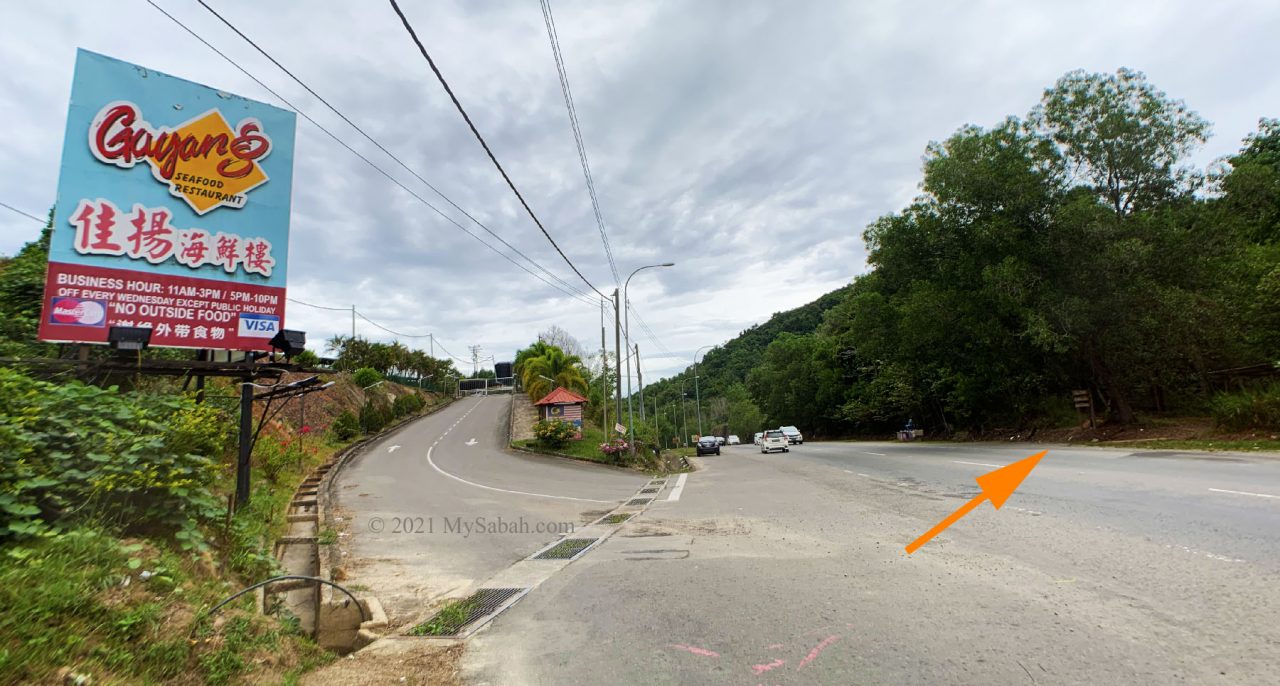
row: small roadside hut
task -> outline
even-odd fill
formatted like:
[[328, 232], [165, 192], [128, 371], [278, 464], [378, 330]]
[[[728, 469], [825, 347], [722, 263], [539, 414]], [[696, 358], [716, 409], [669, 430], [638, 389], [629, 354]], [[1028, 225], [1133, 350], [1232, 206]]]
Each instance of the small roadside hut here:
[[562, 387], [557, 387], [534, 404], [539, 408], [540, 420], [559, 420], [568, 422], [574, 425], [580, 433], [575, 437], [581, 439], [581, 430], [583, 426], [584, 407], [588, 403], [587, 399]]

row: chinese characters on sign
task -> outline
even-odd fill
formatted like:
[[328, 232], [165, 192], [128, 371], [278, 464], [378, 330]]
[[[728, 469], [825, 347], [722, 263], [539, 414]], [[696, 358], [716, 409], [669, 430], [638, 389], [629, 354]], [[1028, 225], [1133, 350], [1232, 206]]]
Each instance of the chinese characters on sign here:
[[267, 350], [269, 341], [283, 326], [295, 119], [293, 113], [83, 50], [78, 52], [64, 147], [40, 338], [47, 341], [103, 343], [114, 325], [151, 328], [151, 345], [238, 350]]
[[[171, 258], [187, 267], [196, 268], [206, 264], [220, 265], [229, 274], [241, 267], [245, 272], [270, 276], [274, 260], [271, 255], [271, 242], [261, 238], [243, 238], [234, 234], [212, 234], [199, 229], [178, 229], [169, 224], [169, 211], [163, 208], [145, 208], [137, 204], [126, 216], [109, 200], [94, 201], [82, 200], [70, 219], [75, 228], [75, 250], [82, 254], [124, 255], [134, 259], [144, 259], [153, 264], [159, 264]], [[124, 217], [128, 219], [123, 224], [117, 220]]]

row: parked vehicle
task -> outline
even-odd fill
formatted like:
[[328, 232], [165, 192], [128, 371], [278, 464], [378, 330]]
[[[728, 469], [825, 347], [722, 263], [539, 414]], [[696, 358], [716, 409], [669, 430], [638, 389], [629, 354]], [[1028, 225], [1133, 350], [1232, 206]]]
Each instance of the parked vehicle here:
[[778, 450], [782, 452], [789, 452], [789, 443], [787, 438], [781, 430], [770, 430], [763, 433], [761, 445], [761, 453], [763, 454]]
[[804, 440], [803, 436], [797, 428], [793, 426], [784, 426], [779, 429], [785, 436], [787, 441], [791, 444], [803, 444]]
[[719, 441], [713, 436], [704, 436], [698, 440], [695, 453], [699, 456], [712, 454], [717, 455], [721, 454]]
[[731, 435], [727, 437], [727, 445], [740, 445], [741, 441], [737, 435]]
[[724, 437], [720, 436], [716, 436], [715, 438], [718, 443], [718, 444], [722, 446], [726, 444], [726, 440]]
[[762, 441], [763, 436], [763, 432], [755, 432], [753, 439], [753, 445], [760, 445]]

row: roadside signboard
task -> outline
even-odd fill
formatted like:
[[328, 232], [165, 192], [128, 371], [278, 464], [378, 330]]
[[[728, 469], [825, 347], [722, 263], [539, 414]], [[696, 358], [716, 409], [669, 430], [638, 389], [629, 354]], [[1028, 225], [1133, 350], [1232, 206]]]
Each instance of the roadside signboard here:
[[627, 430], [626, 426], [625, 426], [620, 423], [616, 423], [614, 428], [617, 433], [622, 434], [626, 434]]
[[1073, 402], [1077, 410], [1088, 410], [1089, 414], [1089, 426], [1096, 429], [1096, 419], [1092, 396], [1092, 393], [1087, 390], [1072, 390]]
[[44, 341], [106, 343], [111, 326], [151, 328], [151, 346], [243, 350], [270, 350], [268, 342], [284, 325], [295, 115], [290, 112], [92, 52], [78, 50], [65, 135], [39, 336]]

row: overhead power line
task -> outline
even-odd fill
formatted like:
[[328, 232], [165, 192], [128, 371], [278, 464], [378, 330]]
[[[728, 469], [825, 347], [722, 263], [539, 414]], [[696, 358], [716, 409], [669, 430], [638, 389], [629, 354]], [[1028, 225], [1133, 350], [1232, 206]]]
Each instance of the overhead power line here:
[[22, 216], [32, 219], [32, 220], [43, 224], [47, 222], [47, 220], [41, 219], [31, 214], [3, 202], [0, 202], [0, 206]]
[[567, 73], [549, 0], [541, 0], [541, 5], [548, 36], [557, 70], [563, 96], [570, 121], [584, 178], [589, 194], [599, 232], [616, 286], [620, 285], [621, 281], [606, 230], [603, 216], [593, 179]]
[[607, 297], [589, 281], [558, 245], [540, 221], [498, 160], [476, 127], [431, 57], [410, 23], [395, 0], [388, 0], [434, 74], [449, 96], [455, 107], [463, 117], [474, 136], [482, 146], [491, 161], [500, 173], [525, 210], [546, 238], [575, 273], [585, 284], [602, 297]]
[[669, 357], [676, 357], [661, 340], [636, 309], [633, 305], [630, 313], [640, 325], [641, 330], [660, 352]]
[[357, 310], [354, 306], [350, 307], [337, 307], [323, 306], [298, 300], [294, 298], [286, 298], [289, 302], [322, 310], [348, 312], [354, 312], [357, 317], [385, 332], [402, 338], [415, 339], [430, 338], [434, 345], [456, 360], [463, 362], [470, 362], [454, 355], [448, 351], [440, 341], [438, 336], [432, 333], [416, 335], [395, 331], [378, 323]]
[[443, 200], [505, 246], [522, 257], [535, 267], [566, 288], [581, 293], [581, 292], [525, 254], [456, 203], [348, 117], [276, 59], [257, 43], [203, 0], [197, 0], [198, 3], [278, 68], [371, 143], [405, 170], [434, 192]]
[[540, 275], [531, 271], [508, 255], [489, 244], [380, 167], [296, 106], [228, 56], [151, 0], [146, 0], [150, 5], [237, 69], [288, 107], [369, 166], [440, 216], [489, 249], [532, 276], [570, 297], [589, 305], [594, 308], [597, 304], [580, 291], [571, 291], [548, 281]]
[[292, 298], [286, 298], [289, 302], [323, 310], [350, 312], [355, 308], [353, 307], [330, 307], [317, 305], [305, 302]]

